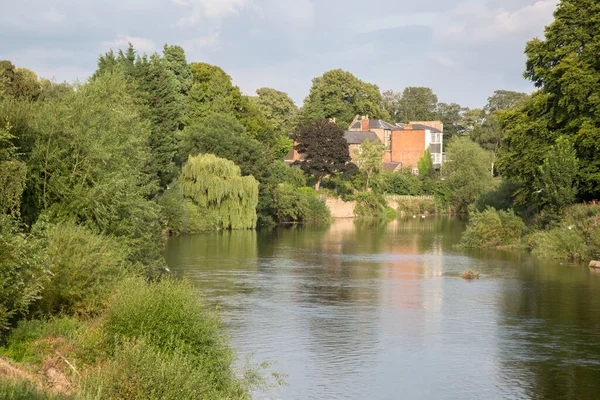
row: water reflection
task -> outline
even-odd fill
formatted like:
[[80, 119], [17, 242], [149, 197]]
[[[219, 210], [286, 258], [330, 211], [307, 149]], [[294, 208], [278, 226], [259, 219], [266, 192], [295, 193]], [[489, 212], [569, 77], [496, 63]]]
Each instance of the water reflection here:
[[[326, 228], [290, 228], [256, 232], [237, 232], [175, 238], [168, 243], [167, 258], [171, 269], [194, 280], [209, 303], [221, 306], [234, 345], [243, 355], [256, 351], [256, 360], [273, 359], [280, 361], [277, 369], [288, 374], [289, 386], [256, 396], [260, 398], [308, 399], [487, 398], [591, 398], [600, 388], [600, 276], [584, 268], [537, 262], [525, 254], [493, 251], [460, 252], [452, 247], [459, 239], [465, 224], [450, 218], [408, 219], [383, 224], [344, 220]], [[482, 280], [466, 283], [457, 276], [468, 267], [482, 272]]]

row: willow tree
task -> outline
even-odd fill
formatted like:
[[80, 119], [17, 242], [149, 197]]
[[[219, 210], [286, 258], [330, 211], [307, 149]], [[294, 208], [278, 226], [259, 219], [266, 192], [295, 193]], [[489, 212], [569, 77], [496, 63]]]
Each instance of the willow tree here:
[[258, 183], [254, 177], [250, 176], [241, 177], [240, 168], [231, 161], [217, 157], [211, 154], [201, 154], [195, 157], [191, 156], [183, 167], [179, 182], [184, 197], [192, 201], [195, 206], [199, 208], [200, 214], [209, 218], [216, 218], [217, 228], [228, 229], [251, 229], [255, 227], [257, 220], [256, 207], [258, 203]]

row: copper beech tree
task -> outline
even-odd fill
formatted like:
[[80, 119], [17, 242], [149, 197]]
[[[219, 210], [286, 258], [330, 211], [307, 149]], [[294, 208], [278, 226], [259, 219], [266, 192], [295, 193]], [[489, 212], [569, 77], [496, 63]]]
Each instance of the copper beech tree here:
[[296, 144], [294, 148], [303, 158], [295, 162], [308, 175], [314, 176], [315, 180], [315, 188], [317, 191], [323, 178], [336, 172], [345, 172], [351, 170], [356, 170], [356, 166], [350, 162], [351, 160], [348, 145], [344, 137], [344, 131], [333, 122], [326, 119], [317, 119], [301, 125], [296, 130], [293, 137]]

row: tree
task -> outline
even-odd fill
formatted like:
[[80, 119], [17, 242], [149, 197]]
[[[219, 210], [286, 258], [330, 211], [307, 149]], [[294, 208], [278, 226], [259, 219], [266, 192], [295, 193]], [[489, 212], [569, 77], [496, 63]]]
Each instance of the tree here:
[[256, 90], [257, 97], [252, 98], [253, 102], [257, 105], [262, 114], [270, 121], [276, 131], [288, 136], [292, 133], [296, 123], [298, 108], [294, 103], [287, 93], [282, 92], [269, 88], [261, 88]]
[[16, 68], [9, 60], [0, 60], [0, 100], [4, 96], [20, 99], [37, 100], [41, 93], [41, 86], [37, 76], [34, 72], [24, 68]]
[[[600, 2], [589, 0], [561, 0], [554, 14], [555, 20], [545, 29], [545, 38], [529, 41], [525, 50], [527, 58], [525, 75], [541, 91], [521, 107], [520, 117], [513, 115], [507, 119], [507, 138], [510, 144], [504, 158], [505, 173], [524, 183], [532, 181], [508, 164], [519, 157], [528, 159], [532, 164], [523, 167], [534, 176], [537, 166], [545, 159], [536, 153], [548, 150], [561, 135], [571, 139], [576, 151], [580, 167], [577, 184], [580, 198], [596, 198], [600, 192], [600, 115], [597, 111], [600, 106], [600, 66], [598, 59], [600, 20]], [[536, 157], [531, 157], [525, 152], [534, 150]], [[523, 135], [528, 130], [531, 135]]]
[[151, 133], [149, 139], [149, 143], [152, 154], [150, 165], [150, 171], [158, 177], [160, 187], [164, 189], [176, 176], [174, 160], [177, 149], [177, 141], [176, 134], [183, 122], [184, 112], [184, 102], [181, 93], [179, 83], [175, 75], [169, 68], [166, 60], [155, 53], [148, 60], [145, 56], [136, 61], [135, 68], [138, 95], [145, 107], [143, 114], [151, 123]]
[[216, 226], [221, 229], [252, 229], [256, 227], [257, 218], [256, 211], [258, 200], [258, 182], [251, 176], [242, 177], [240, 168], [231, 161], [219, 158], [211, 154], [191, 156], [183, 167], [179, 180], [184, 198], [190, 199], [199, 210], [198, 214], [204, 218], [215, 218]]
[[457, 136], [452, 138], [447, 148], [446, 153], [447, 160], [443, 170], [446, 180], [451, 191], [451, 200], [457, 212], [466, 212], [469, 205], [475, 202], [479, 196], [491, 187], [492, 182], [490, 178], [490, 155], [478, 145], [465, 137]]
[[293, 147], [304, 157], [304, 161], [295, 161], [304, 172], [315, 177], [316, 180], [315, 189], [319, 189], [321, 180], [325, 177], [337, 171], [344, 171], [351, 160], [347, 143], [344, 137], [344, 131], [334, 123], [326, 119], [319, 119], [298, 126], [294, 134], [294, 139], [297, 144]]
[[180, 46], [174, 45], [169, 45], [165, 44], [163, 48], [163, 56], [167, 63], [167, 68], [174, 73], [175, 77], [178, 79], [180, 86], [180, 90], [183, 95], [186, 95], [192, 86], [192, 71], [190, 66], [187, 61], [184, 49]]
[[419, 175], [427, 177], [433, 174], [434, 170], [433, 162], [431, 153], [430, 148], [427, 148], [423, 156], [419, 160], [417, 166], [419, 171]]
[[542, 209], [548, 210], [556, 214], [574, 202], [577, 191], [575, 184], [578, 171], [578, 162], [575, 151], [572, 144], [568, 138], [562, 136], [557, 139], [556, 143], [546, 157], [543, 164], [538, 168], [538, 172], [535, 177], [534, 191], [534, 195], [537, 200], [537, 205]]
[[378, 140], [371, 141], [367, 140], [361, 144], [359, 148], [355, 150], [354, 161], [365, 178], [365, 190], [370, 190], [370, 185], [376, 175], [381, 172], [383, 157], [385, 150], [385, 146]]
[[113, 235], [129, 246], [128, 260], [135, 264], [140, 263], [149, 267], [155, 266], [161, 260], [162, 226], [158, 208], [154, 202], [147, 200], [147, 195], [155, 189], [145, 169], [152, 154], [148, 145], [149, 125], [142, 120], [136, 101], [127, 91], [128, 81], [119, 73], [107, 73], [83, 85], [63, 100], [44, 102], [31, 122], [33, 131], [38, 132], [28, 163], [27, 195], [30, 203], [37, 208], [30, 211], [32, 221], [42, 212], [52, 222], [73, 221], [90, 229], [94, 232]]
[[490, 114], [496, 111], [505, 110], [515, 107], [521, 104], [528, 99], [528, 95], [525, 93], [512, 91], [502, 90], [496, 90], [492, 96], [488, 98], [488, 102], [484, 110], [489, 114]]
[[12, 141], [15, 137], [10, 133], [11, 125], [7, 122], [5, 126], [0, 128], [0, 216], [4, 214], [9, 214], [18, 218], [20, 214], [21, 197], [25, 188], [26, 172], [26, 165], [17, 159], [17, 148]]
[[338, 69], [324, 73], [321, 77], [314, 78], [310, 92], [304, 103], [302, 111], [302, 118], [304, 122], [319, 119], [326, 119], [335, 118], [342, 128], [346, 128], [353, 120], [356, 115], [367, 115], [376, 119], [390, 119], [389, 115], [382, 107], [382, 98], [379, 89], [376, 85], [363, 82], [350, 73], [342, 70]]
[[408, 87], [404, 89], [398, 107], [398, 118], [399, 122], [409, 123], [411, 121], [427, 121], [434, 120], [437, 116], [436, 111], [438, 99], [434, 92], [430, 88], [422, 87]]
[[402, 93], [395, 92], [392, 90], [388, 90], [382, 93], [382, 106], [385, 111], [390, 115], [391, 121], [396, 122], [400, 122], [400, 117], [399, 113], [400, 103], [402, 97]]
[[238, 118], [242, 98], [242, 94], [239, 88], [233, 85], [231, 78], [228, 74], [219, 67], [205, 63], [192, 62], [191, 65], [193, 79], [193, 83], [188, 95], [188, 108], [187, 123], [188, 125], [203, 119], [212, 113], [234, 114]]
[[444, 140], [445, 142], [449, 141], [451, 137], [461, 133], [465, 130], [463, 118], [463, 112], [466, 110], [457, 103], [438, 103], [436, 110], [436, 119], [440, 120], [443, 124], [444, 130]]

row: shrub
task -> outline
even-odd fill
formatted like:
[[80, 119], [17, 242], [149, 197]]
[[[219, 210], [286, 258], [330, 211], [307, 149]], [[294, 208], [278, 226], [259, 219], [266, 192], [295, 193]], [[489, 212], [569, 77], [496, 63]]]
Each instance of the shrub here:
[[392, 219], [396, 217], [396, 212], [390, 207], [387, 204], [386, 198], [382, 195], [371, 192], [361, 192], [352, 197], [356, 202], [356, 206], [354, 212], [357, 217], [366, 218], [371, 218]]
[[412, 199], [407, 199], [399, 201], [398, 206], [398, 211], [407, 215], [428, 214], [435, 214], [437, 211], [437, 205], [435, 199], [423, 199], [416, 198]]
[[114, 289], [116, 282], [120, 281], [126, 272], [127, 264], [127, 250], [121, 243], [112, 237], [97, 235], [82, 227], [69, 223], [49, 227], [47, 234], [48, 268], [50, 272], [50, 278], [41, 293], [41, 299], [37, 303], [37, 308], [47, 314], [54, 314], [60, 311], [69, 312], [85, 310], [91, 311], [98, 310], [98, 306], [107, 298], [109, 293]]
[[190, 354], [186, 347], [176, 347], [168, 351], [149, 344], [143, 338], [136, 341], [125, 341], [117, 347], [113, 358], [96, 370], [92, 370], [84, 379], [83, 387], [86, 395], [93, 398], [147, 400], [210, 399], [250, 398], [240, 382], [239, 386], [231, 385], [224, 390], [221, 386], [216, 384], [212, 371], [204, 365], [202, 361]]
[[312, 188], [295, 188], [289, 184], [282, 184], [278, 186], [273, 195], [275, 211], [275, 215], [278, 222], [283, 223], [295, 222], [306, 223], [319, 223], [328, 222], [330, 218], [330, 212], [325, 203], [320, 199]]
[[[156, 283], [147, 283], [138, 278], [131, 278], [124, 281], [108, 306], [106, 311], [104, 328], [109, 351], [115, 350], [116, 357], [146, 357], [149, 345], [159, 353], [154, 356], [162, 359], [168, 355], [175, 360], [182, 358], [184, 353], [193, 359], [195, 367], [194, 373], [209, 378], [205, 385], [223, 393], [228, 393], [241, 385], [234, 376], [232, 366], [233, 354], [224, 337], [220, 320], [202, 306], [197, 295], [189, 283], [167, 279]], [[144, 343], [137, 353], [122, 353], [122, 348], [128, 342], [138, 343], [142, 338]]]
[[68, 397], [62, 395], [43, 392], [32, 383], [25, 381], [18, 381], [7, 379], [0, 379], [0, 392], [3, 400], [57, 400], [68, 399]]
[[18, 226], [15, 220], [8, 216], [0, 216], [0, 336], [16, 321], [28, 313], [30, 305], [39, 298], [43, 285], [48, 280], [48, 272], [45, 267], [45, 255], [43, 251], [43, 244], [41, 240], [33, 236], [25, 234]]
[[498, 211], [493, 208], [487, 208], [485, 211], [472, 213], [467, 228], [462, 236], [460, 245], [463, 247], [472, 248], [516, 247], [520, 242], [522, 237], [526, 230], [526, 225], [512, 210], [504, 211]]
[[576, 261], [588, 261], [594, 259], [600, 258], [600, 205], [577, 205], [569, 208], [565, 211], [562, 218], [555, 226], [544, 231], [536, 232], [529, 237], [528, 244], [534, 255], [544, 258], [565, 259]]
[[422, 179], [417, 176], [413, 175], [409, 172], [401, 172], [383, 171], [375, 181], [373, 187], [374, 191], [378, 193], [382, 193], [398, 195], [419, 195], [423, 194], [422, 185]]

